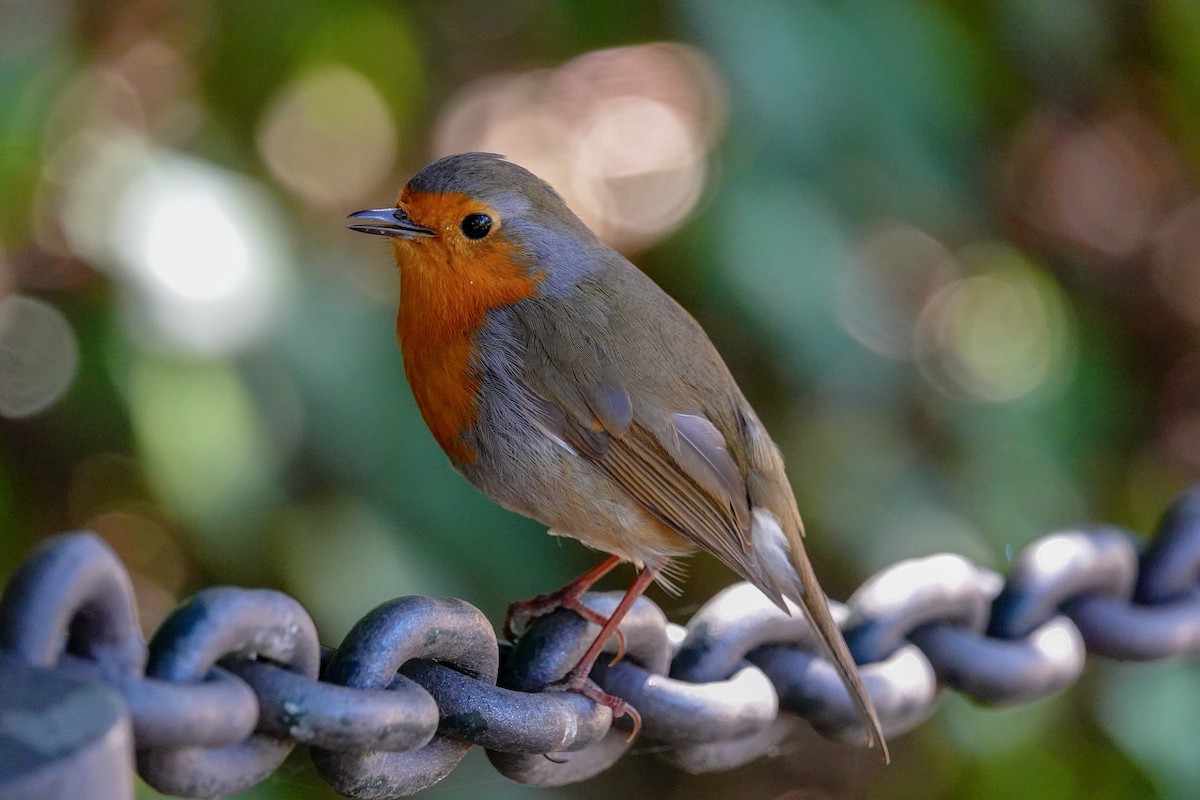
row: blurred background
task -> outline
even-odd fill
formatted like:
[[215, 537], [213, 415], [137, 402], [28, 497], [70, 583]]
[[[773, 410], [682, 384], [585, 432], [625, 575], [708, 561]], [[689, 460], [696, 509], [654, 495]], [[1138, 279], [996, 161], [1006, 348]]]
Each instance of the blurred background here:
[[[816, 1], [360, 0], [0, 0], [0, 582], [42, 536], [85, 527], [102, 534], [131, 568], [148, 631], [182, 598], [212, 583], [280, 587], [310, 608], [328, 645], [378, 602], [404, 593], [461, 596], [499, 622], [509, 601], [560, 586], [598, 557], [490, 504], [452, 472], [416, 413], [393, 338], [397, 280], [386, 242], [344, 230], [347, 212], [390, 203], [409, 175], [435, 156], [474, 148], [503, 153], [551, 181], [593, 228], [631, 257], [702, 321], [787, 456], [818, 572], [831, 596], [844, 600], [871, 573], [899, 559], [950, 550], [1004, 572], [1013, 553], [1041, 533], [1096, 519], [1148, 533], [1171, 496], [1200, 477], [1200, 7], [1195, 0]], [[1008, 710], [984, 709], [949, 695], [932, 721], [893, 742], [893, 767], [807, 736], [743, 770], [697, 778], [674, 771], [641, 745], [614, 770], [581, 786], [536, 791], [500, 779], [476, 751], [429, 798], [779, 797], [1068, 798], [1193, 797], [1199, 784], [1200, 664], [1091, 665], [1079, 686], [1048, 700]], [[708, 558], [695, 558], [682, 596], [651, 595], [678, 622], [733, 576]], [[246, 798], [332, 798], [300, 754]], [[616, 588], [633, 576], [627, 567], [603, 585]]]

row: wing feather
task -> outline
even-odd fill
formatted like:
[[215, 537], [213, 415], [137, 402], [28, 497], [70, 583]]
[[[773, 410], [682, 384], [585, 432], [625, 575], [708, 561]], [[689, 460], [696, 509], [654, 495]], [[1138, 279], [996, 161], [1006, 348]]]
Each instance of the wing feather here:
[[[636, 502], [677, 533], [718, 558], [746, 579], [764, 588], [764, 579], [752, 556], [751, 509], [755, 480], [745, 457], [738, 410], [744, 402], [723, 363], [694, 320], [670, 301], [648, 278], [622, 260], [601, 276], [581, 280], [572, 296], [537, 297], [512, 308], [517, 338], [526, 346], [521, 382], [535, 399], [531, 407], [544, 410], [536, 424], [614, 480]], [[627, 353], [602, 345], [619, 337]], [[666, 348], [665, 341], [689, 343], [685, 348]], [[664, 300], [670, 313], [662, 314]], [[777, 590], [763, 588], [774, 597]]]
[[[659, 437], [632, 414], [624, 428], [608, 428], [598, 416], [583, 421], [553, 400], [542, 397], [538, 404], [541, 427], [612, 478], [633, 499], [671, 529], [709, 551], [741, 574], [756, 573], [749, 558], [750, 514], [746, 488], [718, 430], [696, 414], [652, 415], [666, 418], [669, 430]], [[598, 394], [611, 397], [614, 389], [598, 389]], [[675, 420], [686, 417], [682, 427]]]

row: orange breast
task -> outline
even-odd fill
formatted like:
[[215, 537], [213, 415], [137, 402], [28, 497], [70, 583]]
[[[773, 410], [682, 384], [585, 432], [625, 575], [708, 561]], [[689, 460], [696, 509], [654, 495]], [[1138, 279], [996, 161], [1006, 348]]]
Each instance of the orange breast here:
[[401, 275], [401, 294], [397, 328], [405, 369], [421, 414], [438, 443], [456, 463], [472, 463], [477, 456], [461, 437], [477, 423], [479, 383], [475, 336], [489, 310], [514, 304], [533, 295], [536, 282], [517, 261], [515, 249], [495, 233], [479, 242], [469, 242], [456, 231], [463, 216], [479, 210], [479, 203], [461, 195], [412, 193], [405, 191], [400, 200], [413, 220], [439, 231], [437, 238], [414, 240], [392, 239]]

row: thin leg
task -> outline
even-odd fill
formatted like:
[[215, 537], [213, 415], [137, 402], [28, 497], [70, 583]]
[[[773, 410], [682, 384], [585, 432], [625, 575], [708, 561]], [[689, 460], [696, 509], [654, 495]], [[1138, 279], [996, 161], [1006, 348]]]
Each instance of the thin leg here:
[[614, 635], [620, 635], [618, 626], [637, 600], [654, 580], [662, 565], [644, 568], [639, 574], [584, 655], [572, 670], [565, 676], [560, 684], [567, 690], [576, 691], [593, 700], [612, 709], [614, 718], [629, 714], [633, 723], [633, 730], [630, 736], [631, 740], [637, 736], [641, 726], [640, 716], [634, 708], [621, 699], [603, 692], [588, 676], [608, 640]]
[[609, 619], [580, 602], [580, 597], [621, 562], [617, 556], [608, 556], [602, 562], [559, 590], [514, 603], [509, 606], [503, 629], [504, 637], [511, 642], [516, 640], [517, 623], [543, 616], [559, 608], [566, 608], [575, 612], [586, 620], [603, 628], [608, 623]]

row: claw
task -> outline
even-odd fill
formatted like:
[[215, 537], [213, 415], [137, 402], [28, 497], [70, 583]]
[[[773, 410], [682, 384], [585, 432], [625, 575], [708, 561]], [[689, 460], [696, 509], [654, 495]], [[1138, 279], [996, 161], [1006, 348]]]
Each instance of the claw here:
[[547, 687], [547, 691], [573, 691], [600, 705], [607, 707], [611, 710], [614, 721], [625, 716], [629, 717], [632, 729], [627, 739], [630, 744], [638, 737], [642, 726], [642, 720], [639, 712], [625, 700], [605, 692], [592, 680], [572, 670], [561, 680]]
[[611, 709], [614, 720], [628, 715], [632, 723], [630, 743], [636, 738], [642, 727], [641, 715], [623, 699], [606, 693], [587, 677], [609, 639], [615, 637], [617, 642], [617, 652], [610, 664], [616, 665], [626, 653], [626, 639], [618, 627], [621, 621], [666, 563], [644, 567], [610, 616], [606, 617], [583, 604], [580, 599], [582, 594], [620, 561], [616, 556], [611, 556], [595, 568], [559, 591], [512, 604], [504, 624], [504, 635], [511, 641], [515, 638], [516, 620], [541, 616], [559, 608], [567, 608], [600, 627], [600, 631], [574, 668], [560, 681], [546, 688], [553, 690], [578, 692], [593, 701]]
[[626, 638], [623, 631], [618, 628], [614, 632], [614, 637], [616, 641], [617, 649], [616, 653], [609, 663], [609, 667], [614, 667], [622, 660], [626, 653]]

